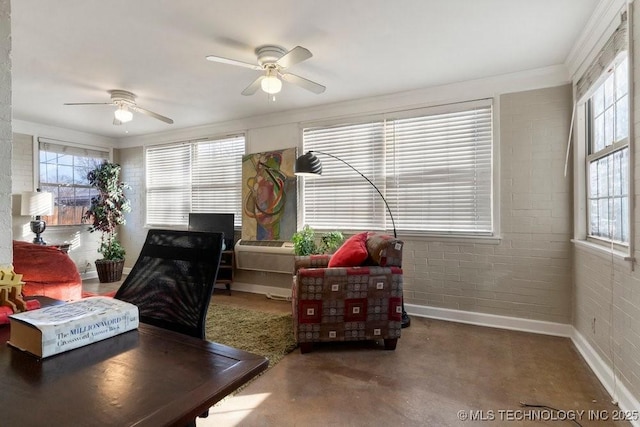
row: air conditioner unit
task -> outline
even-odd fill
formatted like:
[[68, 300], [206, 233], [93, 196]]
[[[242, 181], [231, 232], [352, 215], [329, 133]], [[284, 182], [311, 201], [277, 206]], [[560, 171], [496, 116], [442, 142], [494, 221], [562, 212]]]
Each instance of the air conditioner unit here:
[[249, 270], [293, 274], [294, 264], [294, 246], [292, 242], [284, 241], [266, 241], [244, 240], [240, 239], [235, 246], [235, 256], [236, 268]]

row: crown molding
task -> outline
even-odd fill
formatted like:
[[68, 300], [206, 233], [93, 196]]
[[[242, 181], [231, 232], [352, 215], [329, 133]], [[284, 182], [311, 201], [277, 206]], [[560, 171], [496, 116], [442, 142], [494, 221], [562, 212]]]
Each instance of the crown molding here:
[[75, 130], [21, 120], [12, 119], [13, 133], [18, 133], [49, 138], [69, 142], [100, 147], [107, 148], [113, 148], [117, 147], [117, 140], [113, 138]]

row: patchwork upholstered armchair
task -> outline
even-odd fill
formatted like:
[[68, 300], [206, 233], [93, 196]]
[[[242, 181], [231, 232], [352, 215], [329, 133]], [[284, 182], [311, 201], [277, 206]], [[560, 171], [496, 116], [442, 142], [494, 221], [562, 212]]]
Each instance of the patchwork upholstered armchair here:
[[296, 257], [292, 296], [292, 304], [294, 323], [294, 333], [302, 353], [312, 351], [313, 343], [320, 342], [367, 340], [384, 340], [385, 349], [394, 350], [401, 333], [402, 307], [402, 271], [401, 267], [403, 242], [390, 236], [372, 233], [361, 233], [350, 238], [332, 255], [316, 255]]

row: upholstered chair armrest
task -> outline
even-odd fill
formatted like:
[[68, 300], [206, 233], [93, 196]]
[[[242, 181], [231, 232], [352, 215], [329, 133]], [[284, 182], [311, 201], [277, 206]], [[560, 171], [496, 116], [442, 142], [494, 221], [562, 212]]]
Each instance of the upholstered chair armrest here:
[[[308, 278], [313, 278], [312, 282], [307, 283], [313, 285], [318, 289], [325, 286], [330, 286], [333, 282], [338, 281], [349, 282], [349, 277], [360, 276], [358, 280], [352, 281], [355, 283], [367, 284], [375, 279], [368, 279], [372, 277], [378, 278], [387, 276], [389, 283], [395, 282], [398, 289], [402, 290], [402, 276], [403, 272], [401, 267], [393, 266], [384, 267], [376, 266], [364, 266], [360, 267], [343, 267], [321, 268], [300, 268], [297, 272], [298, 282], [295, 284], [300, 285]], [[366, 285], [361, 289], [363, 290], [368, 286]], [[325, 280], [330, 277], [329, 281]]]
[[389, 235], [373, 233], [370, 233], [366, 241], [366, 245], [369, 256], [369, 262], [375, 265], [384, 266], [393, 266], [402, 267], [402, 251], [404, 244], [402, 241]]
[[297, 274], [298, 270], [302, 268], [324, 268], [328, 267], [329, 261], [332, 256], [323, 254], [321, 255], [299, 256], [295, 256], [294, 274]]

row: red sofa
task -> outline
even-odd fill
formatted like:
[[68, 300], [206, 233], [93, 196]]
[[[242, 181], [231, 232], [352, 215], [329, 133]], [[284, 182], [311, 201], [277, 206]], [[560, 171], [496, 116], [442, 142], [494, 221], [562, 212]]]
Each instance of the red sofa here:
[[13, 264], [15, 272], [23, 275], [22, 279], [24, 283], [22, 290], [23, 296], [42, 295], [65, 301], [77, 300], [82, 298], [82, 281], [77, 267], [73, 261], [67, 254], [52, 246], [37, 245], [29, 242], [17, 241], [13, 240]]

